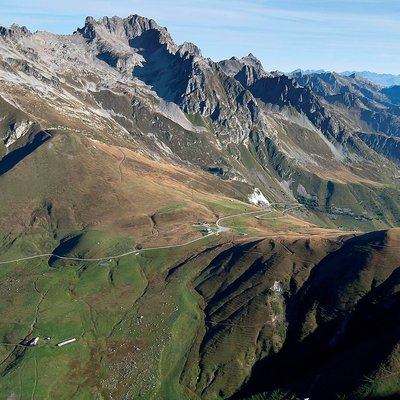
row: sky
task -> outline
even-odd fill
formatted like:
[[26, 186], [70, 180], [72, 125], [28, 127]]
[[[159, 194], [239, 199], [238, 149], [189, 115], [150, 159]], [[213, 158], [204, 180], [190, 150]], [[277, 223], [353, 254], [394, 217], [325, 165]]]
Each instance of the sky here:
[[44, 30], [67, 35], [83, 25], [86, 16], [100, 17], [117, 15], [121, 17], [137, 14], [156, 20], [158, 24], [167, 27], [172, 37], [179, 44], [189, 40], [199, 46], [204, 56], [209, 57], [216, 61], [234, 56], [241, 57], [251, 52], [260, 59], [267, 71], [277, 70], [288, 72], [298, 68], [307, 69], [322, 69], [340, 72], [350, 70], [400, 74], [400, 0], [205, 0], [201, 1], [181, 0], [120, 0], [116, 1], [94, 0], [0, 0], [0, 25], [9, 26], [14, 22], [28, 27], [31, 31]]

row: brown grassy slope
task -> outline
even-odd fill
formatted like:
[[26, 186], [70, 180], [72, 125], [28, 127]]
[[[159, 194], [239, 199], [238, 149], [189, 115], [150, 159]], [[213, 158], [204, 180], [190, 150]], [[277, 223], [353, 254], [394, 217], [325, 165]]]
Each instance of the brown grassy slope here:
[[[313, 268], [308, 278], [295, 293], [291, 290], [285, 297], [286, 317], [285, 341], [281, 350], [275, 355], [266, 358], [253, 369], [252, 377], [243, 394], [256, 393], [262, 388], [274, 389], [288, 387], [301, 397], [309, 396], [319, 399], [332, 399], [341, 393], [345, 393], [348, 399], [358, 399], [367, 398], [376, 387], [380, 386], [380, 391], [373, 393], [378, 397], [384, 393], [389, 394], [397, 393], [400, 389], [393, 379], [398, 381], [399, 362], [393, 362], [396, 344], [400, 336], [398, 315], [399, 297], [399, 266], [400, 228], [387, 231], [374, 232], [350, 239], [336, 251], [332, 252]], [[384, 376], [392, 378], [386, 382], [378, 380]]]
[[[229, 245], [221, 246], [219, 253], [206, 263], [193, 284], [203, 298], [204, 326], [198, 333], [181, 380], [202, 398], [230, 397], [251, 376], [250, 382], [243, 394], [257, 393], [263, 390], [290, 387], [305, 398], [315, 378], [320, 373], [328, 374], [328, 378], [315, 385], [313, 391], [319, 396], [355, 390], [363, 385], [363, 375], [379, 375], [384, 361], [388, 358], [388, 365], [395, 365], [391, 356], [398, 331], [391, 306], [398, 293], [398, 281], [395, 275], [399, 266], [400, 228], [353, 237], [343, 237], [335, 240], [318, 238], [249, 240], [233, 246]], [[272, 289], [275, 281], [281, 282], [283, 293], [279, 294]], [[371, 346], [374, 351], [364, 351]], [[375, 327], [374, 319], [380, 323]], [[388, 373], [394, 372], [395, 366]]]
[[190, 225], [199, 220], [215, 221], [215, 215], [206, 205], [210, 200], [220, 201], [227, 197], [243, 197], [241, 184], [222, 181], [211, 175], [194, 170], [178, 168], [164, 163], [153, 161], [130, 150], [104, 144], [87, 138], [77, 133], [59, 133], [53, 134], [52, 138], [19, 163], [11, 170], [0, 176], [1, 195], [0, 216], [0, 231], [13, 233], [30, 232], [36, 227], [50, 224], [55, 232], [63, 232], [90, 227], [132, 237], [137, 241], [144, 242], [157, 241], [158, 244], [188, 240], [197, 236]]

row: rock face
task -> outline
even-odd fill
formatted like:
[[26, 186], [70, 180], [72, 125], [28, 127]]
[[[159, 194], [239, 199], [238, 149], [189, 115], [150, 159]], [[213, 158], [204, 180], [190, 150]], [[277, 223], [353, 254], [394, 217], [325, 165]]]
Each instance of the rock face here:
[[[85, 26], [77, 31], [86, 41], [98, 59], [103, 61], [128, 76], [135, 77], [146, 83], [164, 100], [178, 104], [184, 112], [193, 114], [197, 113], [210, 118], [226, 129], [249, 132], [251, 125], [254, 121], [253, 111], [255, 102], [250, 93], [245, 93], [241, 86], [220, 71], [217, 64], [203, 58], [200, 49], [192, 43], [185, 43], [179, 46], [174, 43], [166, 29], [159, 26], [154, 21], [135, 15], [123, 19], [116, 17], [105, 17], [97, 21], [90, 17], [86, 19]], [[239, 141], [243, 139], [242, 135], [238, 135], [235, 139]], [[249, 57], [249, 61], [256, 59]]]
[[355, 131], [367, 131], [371, 133], [378, 132], [395, 136], [399, 136], [400, 117], [398, 105], [396, 103], [396, 89], [382, 89], [381, 87], [355, 75], [345, 77], [335, 73], [324, 73], [322, 74], [305, 75], [297, 74], [293, 77], [302, 85], [311, 87], [314, 92], [328, 102], [343, 120], [347, 114], [347, 119], [353, 118], [353, 123], [347, 128]]
[[[345, 190], [359, 191], [358, 184], [369, 180], [386, 183], [391, 187], [397, 174], [396, 141], [390, 140], [400, 134], [400, 108], [392, 94], [358, 76], [345, 77], [330, 73], [287, 76], [279, 72], [267, 73], [254, 55], [216, 62], [203, 57], [199, 48], [191, 43], [175, 44], [168, 31], [152, 20], [134, 14], [126, 18], [106, 17], [96, 20], [88, 16], [84, 25], [72, 35], [59, 36], [44, 32], [31, 33], [25, 28], [15, 25], [0, 30], [0, 89], [5, 102], [26, 114], [43, 129], [61, 128], [85, 134], [102, 134], [134, 145], [137, 150], [156, 159], [205, 170], [221, 177], [249, 183], [248, 194], [257, 186], [270, 200], [294, 199], [301, 202], [312, 202], [317, 208], [340, 200], [330, 196], [330, 185], [344, 184]], [[4, 144], [18, 146], [24, 129], [16, 124], [9, 133], [7, 127], [23, 120], [5, 116], [9, 123], [3, 131]], [[383, 135], [388, 138], [382, 150], [372, 135]], [[354, 206], [359, 203], [351, 197]]]
[[6, 39], [14, 40], [18, 40], [24, 37], [32, 35], [31, 34], [31, 32], [26, 28], [28, 27], [22, 26], [22, 27], [17, 24], [13, 24], [10, 28], [8, 28], [0, 26], [0, 36]]
[[34, 122], [30, 121], [19, 121], [21, 122], [16, 122], [10, 125], [8, 130], [4, 138], [3, 137], [3, 141], [6, 147], [10, 146], [20, 138], [25, 135], [29, 132]]
[[358, 136], [371, 148], [380, 154], [381, 154], [394, 161], [395, 163], [400, 164], [400, 139], [384, 135], [364, 134], [360, 133]]
[[85, 26], [77, 31], [91, 46], [99, 59], [106, 62], [111, 66], [129, 75], [132, 73], [132, 69], [143, 60], [138, 54], [143, 49], [150, 48], [154, 51], [156, 47], [166, 45], [167, 51], [176, 52], [177, 48], [166, 29], [161, 27], [153, 20], [141, 17], [137, 15], [132, 15], [124, 19], [117, 17], [108, 18], [104, 17], [97, 21], [91, 17], [88, 17], [85, 22]]
[[381, 92], [389, 98], [391, 102], [398, 105], [399, 103], [400, 105], [400, 86], [393, 86], [391, 87], [382, 89]]

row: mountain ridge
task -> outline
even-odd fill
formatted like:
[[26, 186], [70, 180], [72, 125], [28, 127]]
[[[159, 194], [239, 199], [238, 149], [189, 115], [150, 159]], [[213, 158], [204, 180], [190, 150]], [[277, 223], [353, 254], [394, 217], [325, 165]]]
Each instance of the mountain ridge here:
[[[13, 98], [21, 87], [20, 82], [33, 89], [26, 98], [34, 98], [56, 119], [49, 125], [68, 126], [78, 131], [103, 132], [109, 138], [109, 129], [114, 130], [132, 145], [153, 157], [160, 157], [181, 165], [191, 164], [209, 171], [219, 171], [225, 178], [241, 180], [261, 189], [269, 197], [280, 199], [283, 187], [286, 196], [298, 198], [299, 187], [304, 187], [307, 194], [313, 191], [308, 182], [317, 170], [323, 182], [333, 168], [348, 172], [341, 174], [355, 181], [362, 181], [372, 176], [379, 181], [394, 181], [396, 165], [384, 170], [372, 167], [380, 157], [379, 152], [397, 162], [396, 153], [378, 146], [383, 141], [357, 136], [356, 132], [373, 133], [384, 123], [385, 134], [397, 136], [397, 117], [384, 110], [390, 106], [396, 114], [397, 106], [376, 88], [365, 82], [362, 90], [369, 90], [373, 98], [368, 104], [380, 102], [368, 115], [363, 104], [359, 111], [361, 122], [354, 121], [339, 109], [340, 104], [327, 104], [323, 92], [319, 92], [307, 82], [277, 73], [267, 73], [253, 55], [217, 63], [202, 57], [199, 49], [191, 44], [176, 45], [166, 30], [149, 19], [134, 15], [124, 19], [117, 17], [99, 19], [87, 18], [84, 27], [69, 36], [59, 36], [41, 32], [31, 34], [20, 28], [11, 28], [21, 34], [5, 40], [3, 64], [7, 71], [1, 72], [3, 81], [12, 86], [19, 85], [15, 93], [5, 86], [3, 94], [8, 102], [24, 104], [24, 97]], [[193, 140], [208, 148], [206, 158], [190, 153], [196, 151], [193, 145], [188, 152], [182, 144], [189, 139], [189, 130]], [[269, 158], [272, 153], [278, 153], [287, 166], [287, 173], [274, 163], [266, 170], [259, 158]], [[310, 153], [304, 143], [291, 132], [299, 129], [305, 135], [312, 136], [317, 150]], [[257, 165], [253, 174], [243, 162], [254, 145], [257, 153]], [[363, 118], [369, 120], [376, 118], [378, 122], [365, 132]], [[294, 170], [300, 179], [288, 190], [285, 182], [291, 182]], [[46, 92], [57, 101], [56, 109], [51, 109]], [[29, 110], [31, 102], [23, 110], [34, 116], [37, 111]], [[190, 115], [197, 116], [198, 128], [190, 120]], [[154, 113], [161, 119], [148, 123]], [[165, 133], [165, 124], [176, 133]], [[260, 182], [261, 171], [268, 172]], [[69, 103], [76, 104], [74, 114]], [[315, 154], [324, 153], [324, 161]], [[357, 95], [369, 99], [358, 90]], [[370, 151], [363, 143], [372, 146]], [[344, 97], [341, 101], [347, 108]]]
[[[341, 75], [348, 76], [358, 76], [385, 87], [398, 86], [400, 83], [400, 75], [391, 74], [385, 73], [379, 73], [368, 71], [343, 71], [338, 73]], [[299, 73], [306, 75], [317, 74], [323, 74], [329, 72], [335, 72], [333, 71], [329, 71], [322, 69], [317, 70], [309, 69], [304, 70], [300, 69], [295, 69], [287, 74], [292, 75]]]

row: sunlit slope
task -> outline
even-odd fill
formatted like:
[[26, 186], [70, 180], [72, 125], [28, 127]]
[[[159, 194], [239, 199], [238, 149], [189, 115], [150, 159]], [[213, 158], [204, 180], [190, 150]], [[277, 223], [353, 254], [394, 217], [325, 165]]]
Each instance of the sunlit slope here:
[[246, 200], [246, 190], [239, 182], [222, 182], [214, 176], [189, 169], [184, 169], [163, 163], [153, 161], [127, 149], [108, 145], [88, 139], [78, 134], [57, 132], [47, 141], [18, 163], [9, 171], [0, 177], [1, 186], [8, 189], [1, 192], [2, 200], [0, 206], [0, 224], [3, 234], [17, 235], [21, 233], [30, 234], [39, 229], [52, 232], [60, 238], [69, 232], [89, 227], [130, 236], [138, 242], [154, 242], [159, 245], [169, 242], [177, 243], [184, 238], [195, 238], [197, 234], [191, 225], [196, 222], [206, 220], [214, 223], [216, 218], [208, 204], [214, 202], [228, 203], [227, 197], [234, 197]]

